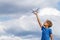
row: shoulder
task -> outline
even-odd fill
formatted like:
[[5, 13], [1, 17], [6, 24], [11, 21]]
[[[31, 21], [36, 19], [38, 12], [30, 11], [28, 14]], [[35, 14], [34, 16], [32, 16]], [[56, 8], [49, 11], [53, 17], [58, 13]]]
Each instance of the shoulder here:
[[49, 29], [49, 33], [52, 34], [52, 29]]
[[42, 28], [45, 28], [43, 25]]
[[44, 25], [43, 27], [42, 25], [41, 30], [45, 29]]
[[51, 30], [53, 29], [49, 28], [50, 31], [53, 31]]

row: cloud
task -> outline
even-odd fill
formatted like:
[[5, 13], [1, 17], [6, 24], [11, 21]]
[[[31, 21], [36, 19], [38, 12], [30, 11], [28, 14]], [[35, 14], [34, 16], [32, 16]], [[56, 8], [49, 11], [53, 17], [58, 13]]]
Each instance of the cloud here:
[[0, 40], [23, 40], [23, 39], [19, 37], [9, 36], [0, 36]]
[[[8, 21], [8, 20], [16, 19], [22, 16], [22, 15], [29, 15], [32, 14], [32, 9], [39, 8], [41, 9], [40, 14], [42, 12], [42, 14], [41, 15], [46, 15], [47, 14], [50, 15], [53, 14], [53, 15], [58, 15], [59, 14], [59, 10], [58, 9], [60, 9], [58, 8], [59, 7], [59, 4], [58, 4], [60, 2], [60, 0], [32, 0], [32, 1], [31, 0], [0, 0], [0, 21]], [[46, 10], [51, 11], [51, 10], [54, 10], [54, 12], [49, 12], [49, 14], [48, 13]], [[46, 11], [46, 13], [44, 14], [44, 12], [41, 11]], [[34, 1], [35, 3], [33, 3]], [[58, 12], [58, 14], [57, 13]], [[50, 13], [52, 13], [50, 14]], [[44, 8], [45, 8], [45, 9]], [[55, 13], [55, 14], [54, 14]]]
[[40, 40], [40, 38], [25, 38], [14, 36], [0, 36], [0, 40]]
[[11, 14], [14, 13], [12, 14], [18, 13], [22, 13], [21, 9], [23, 8], [21, 7], [22, 8], [18, 7], [18, 6], [11, 3], [0, 3], [1, 4], [0, 7], [0, 13], [1, 15], [4, 14], [2, 15], [7, 14]]
[[60, 16], [59, 13], [60, 15], [60, 11], [54, 8], [43, 8], [42, 10], [41, 8], [39, 12], [41, 16], [49, 15]]
[[[31, 0], [33, 1], [29, 0], [0, 0], [0, 14], [1, 14], [5, 15], [4, 14], [6, 15], [9, 14], [7, 15], [12, 14], [16, 15], [14, 14], [20, 15], [18, 14], [22, 15], [20, 14], [25, 14], [26, 12], [30, 12], [32, 9], [37, 8], [42, 8], [49, 7], [56, 8], [57, 10], [57, 5], [59, 1], [60, 0]], [[36, 3], [33, 3], [34, 2]]]

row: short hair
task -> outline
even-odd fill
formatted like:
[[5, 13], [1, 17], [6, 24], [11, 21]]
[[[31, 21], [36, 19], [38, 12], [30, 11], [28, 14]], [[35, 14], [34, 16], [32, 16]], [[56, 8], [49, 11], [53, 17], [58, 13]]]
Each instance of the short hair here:
[[49, 28], [52, 27], [53, 24], [52, 23], [50, 20], [46, 20], [46, 22], [47, 22], [49, 26], [48, 25]]

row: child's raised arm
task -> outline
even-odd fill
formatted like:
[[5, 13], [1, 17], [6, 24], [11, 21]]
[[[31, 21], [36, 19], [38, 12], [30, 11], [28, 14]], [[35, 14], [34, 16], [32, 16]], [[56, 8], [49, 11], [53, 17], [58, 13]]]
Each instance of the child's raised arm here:
[[34, 12], [34, 14], [35, 14], [40, 27], [42, 27], [42, 22], [41, 24], [40, 19], [38, 15], [38, 12]]

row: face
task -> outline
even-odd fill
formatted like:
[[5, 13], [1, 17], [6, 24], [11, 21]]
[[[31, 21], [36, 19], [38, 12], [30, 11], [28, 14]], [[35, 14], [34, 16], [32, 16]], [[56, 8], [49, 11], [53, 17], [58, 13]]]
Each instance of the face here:
[[44, 26], [47, 27], [48, 27], [48, 23], [46, 22], [44, 22]]

